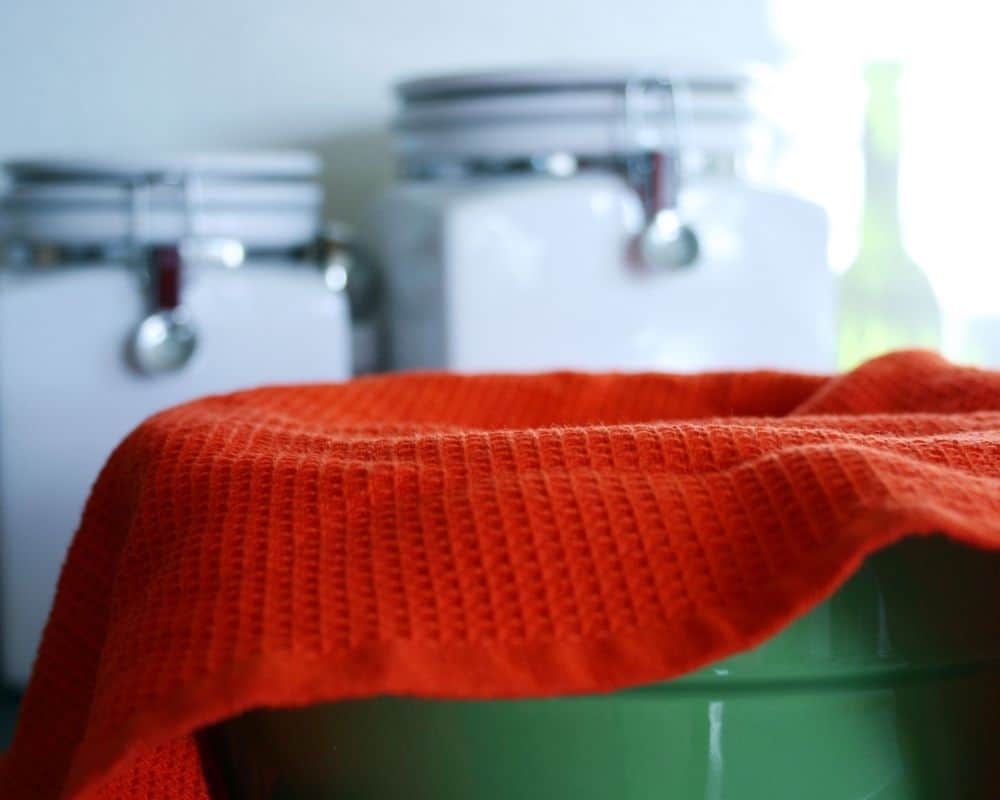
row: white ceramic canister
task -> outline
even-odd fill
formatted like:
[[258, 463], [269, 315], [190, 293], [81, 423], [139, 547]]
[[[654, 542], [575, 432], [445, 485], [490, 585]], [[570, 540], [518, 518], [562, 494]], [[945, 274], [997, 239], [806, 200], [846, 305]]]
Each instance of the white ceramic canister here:
[[394, 130], [401, 179], [375, 202], [359, 235], [363, 246], [383, 271], [386, 360], [388, 368], [443, 367], [468, 371], [568, 368], [679, 371], [739, 368], [831, 369], [835, 360], [834, 280], [827, 263], [826, 215], [819, 207], [786, 192], [770, 189], [759, 177], [771, 131], [751, 103], [752, 83], [745, 77], [706, 75], [650, 75], [618, 71], [551, 70], [442, 77], [403, 82], [398, 89], [401, 108]]
[[322, 198], [316, 159], [308, 154], [264, 153], [157, 160], [46, 160], [8, 163], [9, 188], [5, 202], [6, 260], [0, 271], [0, 521], [2, 585], [3, 674], [9, 684], [21, 684], [27, 679], [64, 555], [92, 483], [113, 447], [144, 418], [163, 408], [204, 395], [263, 384], [341, 380], [350, 376], [350, 317], [340, 275], [321, 268], [316, 255]]

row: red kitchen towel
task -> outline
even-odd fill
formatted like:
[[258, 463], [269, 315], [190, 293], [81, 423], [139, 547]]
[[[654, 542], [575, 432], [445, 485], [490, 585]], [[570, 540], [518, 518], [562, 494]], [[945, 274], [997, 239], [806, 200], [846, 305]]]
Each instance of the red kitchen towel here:
[[841, 378], [781, 374], [460, 376], [436, 374], [377, 377], [340, 385], [267, 388], [201, 400], [159, 414], [141, 426], [114, 453], [94, 489], [68, 559], [11, 750], [0, 768], [0, 795], [5, 798], [206, 799], [210, 792], [192, 731], [252, 707], [294, 705], [392, 692], [437, 697], [511, 697], [601, 691], [661, 680], [755, 645], [830, 594], [870, 552], [909, 534], [943, 532], [975, 547], [1000, 548], [1000, 373], [957, 368], [928, 353], [903, 353], [878, 359]]

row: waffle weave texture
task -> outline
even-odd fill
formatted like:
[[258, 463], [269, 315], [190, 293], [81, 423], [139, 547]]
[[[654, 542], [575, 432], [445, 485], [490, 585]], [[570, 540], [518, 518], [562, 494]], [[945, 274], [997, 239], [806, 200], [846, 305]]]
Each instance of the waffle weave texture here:
[[839, 378], [763, 373], [698, 375], [388, 376], [335, 385], [267, 388], [197, 401], [153, 416], [116, 449], [94, 489], [69, 555], [11, 750], [0, 767], [0, 797], [21, 799], [96, 798], [207, 800], [209, 789], [193, 731], [252, 707], [294, 705], [388, 693], [441, 697], [528, 697], [611, 690], [673, 677], [762, 641], [830, 594], [869, 553], [909, 534], [943, 532], [975, 547], [1000, 548], [1000, 374], [955, 367], [930, 354], [914, 352], [885, 356]]

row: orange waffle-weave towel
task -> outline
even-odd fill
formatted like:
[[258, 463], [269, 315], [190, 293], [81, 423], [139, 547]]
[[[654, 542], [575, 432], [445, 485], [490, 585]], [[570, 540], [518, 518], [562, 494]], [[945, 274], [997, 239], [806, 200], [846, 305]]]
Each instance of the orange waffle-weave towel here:
[[65, 798], [205, 800], [209, 792], [192, 731], [254, 706], [303, 704], [391, 692], [446, 697], [536, 696], [607, 690], [664, 679], [757, 644], [831, 593], [870, 552], [909, 534], [942, 532], [974, 546], [1000, 549], [1000, 374], [957, 368], [927, 353], [904, 353], [877, 360], [840, 379], [763, 373], [701, 375], [394, 376], [328, 386], [268, 388], [194, 402], [151, 418], [117, 449], [97, 482], [67, 563], [11, 751], [0, 769], [0, 796], [19, 800]]

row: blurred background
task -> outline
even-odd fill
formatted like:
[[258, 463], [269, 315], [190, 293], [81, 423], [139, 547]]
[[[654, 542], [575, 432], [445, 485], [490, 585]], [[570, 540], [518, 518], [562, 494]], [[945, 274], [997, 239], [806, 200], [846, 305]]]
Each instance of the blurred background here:
[[[990, 99], [999, 58], [982, 3], [918, 4], [881, 0], [697, 0], [596, 2], [320, 0], [173, 0], [153, 6], [122, 0], [0, 0], [0, 161], [34, 159], [7, 177], [30, 209], [67, 208], [66, 185], [103, 191], [116, 175], [107, 158], [234, 151], [308, 150], [320, 160], [259, 162], [202, 171], [226, 177], [225, 192], [253, 172], [253, 191], [277, 185], [306, 200], [315, 178], [323, 194], [321, 219], [338, 221], [320, 249], [323, 292], [341, 293], [352, 282], [382, 287], [349, 298], [354, 327], [354, 367], [334, 338], [344, 309], [278, 274], [246, 281], [247, 320], [237, 321], [241, 293], [203, 278], [184, 303], [178, 292], [179, 258], [160, 237], [129, 234], [142, 248], [146, 297], [132, 301], [128, 285], [83, 283], [57, 291], [54, 279], [12, 279], [0, 291], [0, 475], [3, 489], [4, 653], [8, 683], [23, 684], [62, 556], [90, 480], [116, 440], [145, 415], [191, 396], [264, 382], [345, 378], [358, 371], [429, 366], [476, 370], [562, 367], [687, 369], [773, 367], [828, 371], [898, 347], [927, 346], [966, 363], [1000, 367], [1000, 273], [993, 245], [1000, 117]], [[438, 141], [454, 102], [509, 100], [582, 88], [594, 95], [633, 88], [628, 71], [660, 81], [638, 87], [669, 90], [669, 108], [640, 111], [679, 130], [683, 111], [675, 75], [752, 75], [747, 113], [768, 123], [766, 167], [756, 169], [752, 146], [738, 168], [715, 168], [718, 154], [707, 147], [694, 170], [677, 140], [657, 139], [632, 159], [629, 141], [598, 153], [559, 146], [521, 154], [495, 143], [441, 166], [454, 153]], [[98, 316], [113, 320], [91, 363], [59, 345], [96, 324], [72, 316], [88, 291], [98, 298], [121, 297]], [[30, 245], [18, 265], [115, 258], [110, 250], [33, 239], [13, 226], [10, 241]], [[208, 315], [224, 319], [217, 336], [255, 345], [265, 329], [270, 356], [293, 366], [242, 372], [235, 350], [215, 353]], [[542, 69], [527, 85], [506, 77], [426, 85], [400, 101], [391, 87], [416, 76]], [[648, 271], [694, 266], [677, 278], [678, 303], [635, 278], [608, 277], [621, 260]], [[259, 224], [249, 221], [246, 236], [213, 238], [227, 267], [250, 260]], [[118, 411], [90, 440], [66, 439], [67, 419]], [[301, 259], [307, 238], [257, 242], [264, 255]], [[206, 355], [187, 384], [133, 373], [175, 373], [194, 353]], [[545, 194], [505, 180], [525, 173], [546, 180], [575, 176]], [[635, 327], [605, 349], [586, 338], [635, 318]], [[104, 167], [47, 170], [44, 159], [105, 158]], [[125, 364], [118, 342], [149, 311], [131, 346], [152, 345]], [[52, 511], [51, 494], [62, 486], [51, 465], [71, 461], [62, 507]], [[552, 334], [550, 350], [539, 353], [534, 317]], [[593, 260], [593, 283], [562, 270]], [[50, 448], [22, 435], [28, 429], [54, 431]], [[462, 189], [439, 178], [453, 168], [465, 169]], [[506, 280], [468, 279], [473, 263]], [[433, 169], [434, 179], [412, 188], [402, 182]], [[35, 326], [47, 309], [58, 309], [40, 337]], [[391, 128], [401, 108], [418, 122]], [[572, 138], [575, 112], [567, 113], [561, 134]], [[677, 233], [688, 226], [698, 238], [695, 249]], [[554, 320], [570, 316], [562, 343]], [[575, 217], [575, 201], [586, 200], [588, 217]], [[624, 238], [640, 249], [639, 257], [625, 256]], [[37, 399], [72, 397], [70, 407]], [[178, 312], [191, 308], [199, 329]], [[523, 311], [523, 331], [508, 330]], [[536, 124], [541, 112], [522, 107]]]
[[[871, 209], [862, 226], [863, 189], [862, 136], [866, 94], [865, 66], [874, 63], [891, 63], [899, 82], [880, 76], [872, 123], [880, 128], [870, 144], [899, 159], [898, 231], [902, 246], [919, 265], [951, 315], [977, 316], [1000, 279], [990, 263], [991, 192], [1000, 164], [992, 149], [1000, 122], [988, 96], [996, 58], [983, 4], [965, 0], [947, 5], [848, 0], [833, 10], [826, 4], [796, 0], [724, 0], [597, 3], [463, 2], [453, 0], [419, 3], [378, 0], [362, 3], [291, 0], [280, 8], [261, 0], [239, 2], [174, 0], [153, 10], [120, 0], [70, 4], [47, 0], [4, 0], [0, 54], [0, 96], [4, 100], [0, 158], [39, 154], [305, 147], [322, 154], [328, 213], [354, 223], [393, 173], [386, 122], [393, 111], [392, 83], [417, 74], [545, 65], [616, 64], [655, 66], [690, 63], [735, 66], [755, 62], [781, 68], [777, 104], [790, 138], [776, 178], [824, 205], [831, 217], [831, 266], [842, 273], [858, 255], [860, 232], [897, 225], [888, 209]], [[971, 358], [1000, 359], [995, 334], [972, 346]], [[964, 330], [951, 330], [946, 346], [960, 355]], [[857, 360], [852, 350], [841, 363]]]
[[5, 0], [0, 63], [0, 92], [8, 104], [0, 137], [0, 157], [42, 152], [190, 150], [305, 146], [324, 155], [330, 212], [354, 221], [393, 172], [386, 123], [394, 109], [391, 85], [404, 78], [428, 73], [570, 64], [639, 64], [723, 58], [739, 65], [750, 58], [776, 62], [784, 48], [771, 23], [771, 11], [764, 0], [656, 3], [627, 0], [623, 3], [531, 2], [483, 3], [454, 0], [414, 3], [391, 0], [364, 2], [292, 0], [279, 8], [266, 0], [222, 1], [171, 0], [153, 11], [122, 0], [102, 0], [84, 5], [48, 1]]

